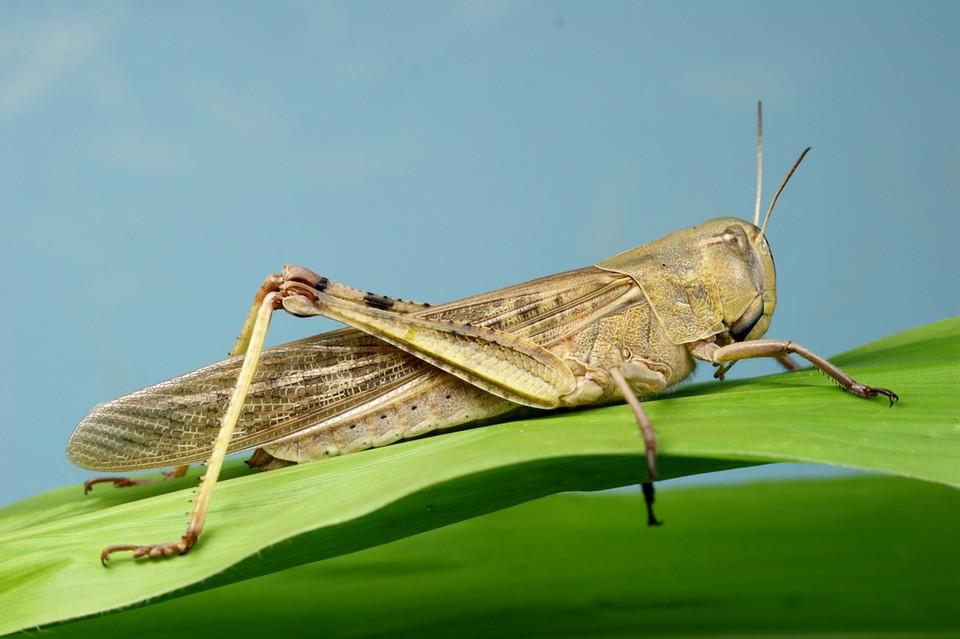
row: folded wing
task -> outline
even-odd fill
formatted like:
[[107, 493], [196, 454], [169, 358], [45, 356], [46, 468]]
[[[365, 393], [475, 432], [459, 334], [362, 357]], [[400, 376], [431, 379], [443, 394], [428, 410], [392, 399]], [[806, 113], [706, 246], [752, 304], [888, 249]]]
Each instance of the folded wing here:
[[[403, 386], [409, 388], [447, 374], [405, 352], [359, 331], [344, 329], [265, 349], [228, 452], [236, 452], [267, 443], [310, 427], [315, 428]], [[68, 445], [68, 456], [79, 466], [93, 470], [125, 471], [186, 464], [207, 458], [243, 359], [234, 357], [98, 406], [77, 426]], [[609, 311], [632, 288], [632, 280], [588, 267], [416, 312], [417, 316], [466, 322], [513, 333], [547, 347]]]

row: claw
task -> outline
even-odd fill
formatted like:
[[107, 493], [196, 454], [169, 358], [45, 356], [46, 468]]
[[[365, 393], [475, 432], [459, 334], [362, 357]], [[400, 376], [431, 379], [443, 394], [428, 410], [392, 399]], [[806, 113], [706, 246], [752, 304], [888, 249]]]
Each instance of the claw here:
[[874, 390], [879, 394], [883, 395], [887, 397], [889, 401], [889, 406], [891, 407], [899, 400], [899, 396], [891, 390], [883, 388], [875, 388]]
[[878, 387], [872, 387], [857, 383], [850, 386], [849, 390], [860, 397], [871, 398], [882, 395], [888, 398], [891, 408], [895, 402], [899, 400], [899, 396], [893, 391], [889, 389]]
[[113, 546], [110, 546], [103, 549], [100, 556], [101, 563], [104, 567], [108, 567], [109, 557], [111, 553], [119, 551], [130, 550], [136, 552], [139, 546], [131, 545], [117, 545]]

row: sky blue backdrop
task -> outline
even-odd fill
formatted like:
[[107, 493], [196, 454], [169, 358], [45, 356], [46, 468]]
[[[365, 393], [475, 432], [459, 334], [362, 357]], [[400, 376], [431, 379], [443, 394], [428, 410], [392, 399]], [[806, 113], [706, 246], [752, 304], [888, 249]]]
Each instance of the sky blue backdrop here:
[[[0, 211], [2, 222], [2, 466], [0, 504], [89, 475], [66, 462], [63, 447], [73, 427], [93, 405], [219, 359], [227, 352], [261, 277], [287, 262], [301, 263], [342, 282], [403, 298], [443, 301], [583, 265], [714, 215], [751, 215], [754, 183], [754, 104], [762, 97], [766, 111], [768, 195], [804, 145], [814, 149], [781, 201], [769, 234], [778, 266], [780, 303], [771, 332], [830, 355], [890, 333], [957, 313], [960, 174], [959, 3], [787, 3], [459, 2], [437, 3], [142, 3], [134, 4], [3, 2], [0, 6]], [[322, 322], [279, 317], [272, 342], [317, 333]], [[739, 374], [756, 374], [766, 367], [739, 365]]]

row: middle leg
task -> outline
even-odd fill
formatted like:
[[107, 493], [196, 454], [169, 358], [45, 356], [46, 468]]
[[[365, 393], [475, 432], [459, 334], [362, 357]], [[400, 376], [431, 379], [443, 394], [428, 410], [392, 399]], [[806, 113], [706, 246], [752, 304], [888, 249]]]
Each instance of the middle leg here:
[[641, 483], [647, 514], [647, 526], [659, 526], [663, 523], [656, 518], [653, 508], [655, 497], [655, 490], [653, 482], [658, 478], [656, 466], [656, 456], [657, 446], [656, 439], [652, 424], [632, 389], [619, 368], [615, 367], [610, 370], [611, 376], [621, 391], [632, 410], [636, 419], [644, 441], [647, 464], [647, 472], [648, 480]]

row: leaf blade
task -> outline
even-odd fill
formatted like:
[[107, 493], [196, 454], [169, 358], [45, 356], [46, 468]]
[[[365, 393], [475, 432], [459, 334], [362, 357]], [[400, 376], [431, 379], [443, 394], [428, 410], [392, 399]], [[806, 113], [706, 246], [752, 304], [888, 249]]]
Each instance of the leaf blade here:
[[[0, 616], [0, 633], [133, 605], [148, 599], [201, 589], [364, 548], [562, 490], [591, 490], [637, 482], [643, 469], [643, 448], [628, 408], [620, 406], [568, 413], [452, 433], [260, 475], [240, 475], [218, 486], [207, 528], [196, 551], [176, 560], [150, 563], [117, 560], [108, 571], [96, 562], [100, 547], [115, 543], [145, 543], [177, 538], [182, 532], [191, 489], [189, 481], [118, 491], [98, 491], [84, 501], [78, 487], [59, 489], [0, 511], [0, 597], [15, 614]], [[894, 408], [841, 393], [817, 374], [805, 371], [741, 382], [692, 386], [645, 405], [660, 435], [664, 476], [675, 476], [764, 461], [791, 460], [814, 461], [916, 477], [955, 486], [960, 484], [960, 423], [960, 319], [956, 318], [894, 336], [836, 358], [865, 382], [893, 387], [904, 399]], [[348, 544], [339, 537], [346, 532], [354, 536]]]

